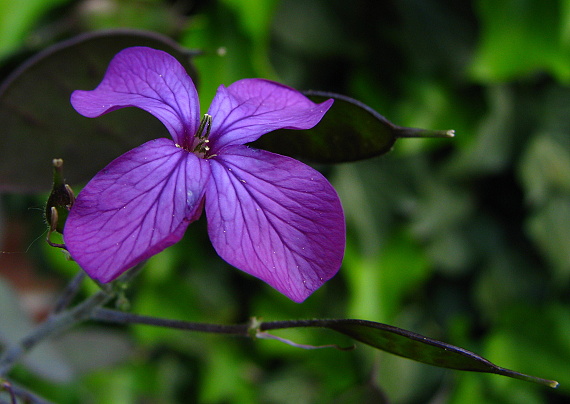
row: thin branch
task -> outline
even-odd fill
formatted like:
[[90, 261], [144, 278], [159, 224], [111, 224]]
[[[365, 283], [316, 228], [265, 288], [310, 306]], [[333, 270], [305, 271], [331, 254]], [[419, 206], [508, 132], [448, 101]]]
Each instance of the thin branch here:
[[307, 320], [297, 320], [262, 322], [253, 317], [249, 323], [241, 324], [233, 324], [227, 325], [166, 319], [150, 316], [136, 314], [108, 308], [98, 307], [91, 311], [90, 320], [109, 322], [117, 324], [140, 324], [192, 331], [242, 336], [249, 337], [255, 337], [259, 332], [263, 331], [292, 328], [305, 327], [326, 327], [336, 320], [319, 319]]
[[326, 327], [330, 322], [335, 320], [319, 319], [314, 319], [310, 320], [291, 320], [283, 321], [263, 322], [259, 324], [259, 330], [262, 331], [302, 327]]
[[[10, 392], [13, 396], [21, 398], [25, 403], [36, 404], [55, 404], [51, 401], [47, 400], [25, 388], [17, 384], [10, 381], [9, 384]], [[0, 401], [1, 404], [4, 404], [4, 402]]]
[[177, 329], [202, 332], [224, 334], [243, 336], [249, 336], [250, 324], [243, 324], [225, 325], [205, 323], [200, 323], [166, 319], [135, 314], [106, 308], [98, 307], [91, 312], [90, 319], [100, 321], [123, 324], [142, 324]]
[[84, 271], [80, 270], [77, 274], [68, 284], [64, 290], [61, 294], [54, 307], [52, 315], [59, 313], [69, 306], [71, 302], [75, 297], [79, 291], [82, 281], [85, 279], [86, 275]]

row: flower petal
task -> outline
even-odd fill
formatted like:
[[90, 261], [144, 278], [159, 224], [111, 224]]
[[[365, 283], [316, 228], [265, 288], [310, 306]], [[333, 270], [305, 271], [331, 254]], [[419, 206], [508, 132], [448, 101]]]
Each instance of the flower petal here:
[[158, 139], [146, 143], [128, 152], [116, 159], [94, 177], [79, 194], [69, 214], [64, 230], [65, 243], [73, 259], [93, 278], [103, 282], [109, 282], [131, 267], [179, 241], [189, 223], [198, 218], [202, 210], [206, 182], [209, 177], [209, 166], [204, 160], [175, 146], [170, 139]]
[[71, 97], [71, 102], [74, 108], [81, 114], [87, 117], [93, 118], [124, 107], [138, 107], [154, 115], [164, 124], [177, 144], [183, 144], [186, 137], [192, 137], [195, 133], [199, 120], [199, 104], [198, 97], [194, 84], [180, 63], [172, 56], [162, 51], [144, 47], [132, 47], [119, 52], [112, 60], [102, 81], [96, 89], [91, 91], [75, 91]]
[[309, 129], [316, 125], [322, 118], [334, 101], [328, 100], [320, 104], [314, 103], [298, 91], [278, 83], [261, 79], [244, 79], [234, 83], [228, 87], [220, 86], [213, 100], [208, 113], [213, 116], [210, 140], [211, 153], [216, 153], [225, 146], [248, 143], [258, 139], [262, 135], [277, 129]]
[[225, 149], [224, 153], [210, 160], [212, 179], [207, 185], [205, 202], [209, 234], [214, 247], [219, 255], [230, 264], [261, 279], [296, 302], [301, 302], [337, 272], [343, 259], [345, 244], [345, 228], [343, 212], [338, 196], [330, 184], [319, 172], [296, 160], [261, 150], [256, 150], [243, 146], [232, 146]]

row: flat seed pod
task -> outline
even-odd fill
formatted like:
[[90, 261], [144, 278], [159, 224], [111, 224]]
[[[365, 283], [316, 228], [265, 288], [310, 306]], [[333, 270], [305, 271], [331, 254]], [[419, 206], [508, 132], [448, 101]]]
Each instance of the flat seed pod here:
[[252, 144], [252, 146], [277, 153], [318, 163], [337, 163], [355, 161], [382, 155], [390, 151], [397, 139], [405, 137], [454, 137], [453, 131], [434, 131], [397, 126], [368, 106], [354, 99], [338, 94], [314, 91], [308, 91], [303, 93], [314, 102], [319, 103], [330, 98], [334, 99], [334, 103], [319, 124], [310, 130], [279, 130], [264, 136]]

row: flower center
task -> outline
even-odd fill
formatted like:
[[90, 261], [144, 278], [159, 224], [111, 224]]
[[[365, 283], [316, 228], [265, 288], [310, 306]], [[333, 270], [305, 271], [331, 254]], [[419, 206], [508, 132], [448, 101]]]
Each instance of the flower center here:
[[[208, 145], [209, 141], [208, 136], [209, 138], [210, 133], [212, 120], [212, 116], [206, 113], [201, 120], [200, 124], [196, 133], [189, 147], [183, 147], [184, 149], [197, 155], [202, 158], [209, 158], [208, 153], [210, 149]], [[180, 148], [182, 146], [176, 145]]]
[[212, 116], [208, 114], [204, 114], [203, 118], [201, 119], [200, 124], [193, 138], [188, 139], [190, 140], [185, 140], [183, 144], [176, 144], [176, 147], [181, 148], [189, 152], [196, 154], [198, 157], [207, 159], [208, 158], [215, 157], [215, 154], [210, 154], [210, 147], [208, 146], [209, 140], [208, 138], [210, 134], [212, 121]]

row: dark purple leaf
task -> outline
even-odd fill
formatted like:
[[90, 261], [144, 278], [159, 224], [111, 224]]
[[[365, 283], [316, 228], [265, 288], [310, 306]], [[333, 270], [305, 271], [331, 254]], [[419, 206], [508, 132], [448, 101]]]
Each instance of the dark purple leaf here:
[[395, 125], [371, 108], [356, 100], [342, 95], [324, 92], [309, 91], [304, 93], [308, 98], [317, 103], [323, 102], [328, 99], [334, 99], [334, 103], [327, 113], [318, 125], [311, 129], [299, 131], [279, 130], [267, 135], [256, 141], [252, 145], [258, 148], [293, 157], [305, 159], [318, 163], [337, 163], [355, 161], [382, 155], [390, 151], [397, 139], [405, 137], [454, 137], [454, 131], [435, 131], [403, 127]]
[[65, 162], [67, 182], [72, 185], [85, 182], [114, 158], [147, 141], [168, 134], [163, 125], [155, 118], [141, 110], [130, 108], [116, 114], [110, 114], [95, 121], [81, 116], [70, 106], [69, 97], [75, 89], [93, 90], [101, 80], [112, 57], [122, 49], [133, 46], [147, 46], [166, 51], [177, 58], [196, 81], [196, 74], [190, 62], [192, 53], [180, 47], [167, 37], [143, 31], [127, 30], [112, 30], [85, 34], [46, 49], [28, 61], [13, 73], [0, 88], [0, 123], [3, 132], [0, 138], [0, 192], [38, 192], [50, 190], [51, 181], [51, 163], [54, 158], [61, 158]]

